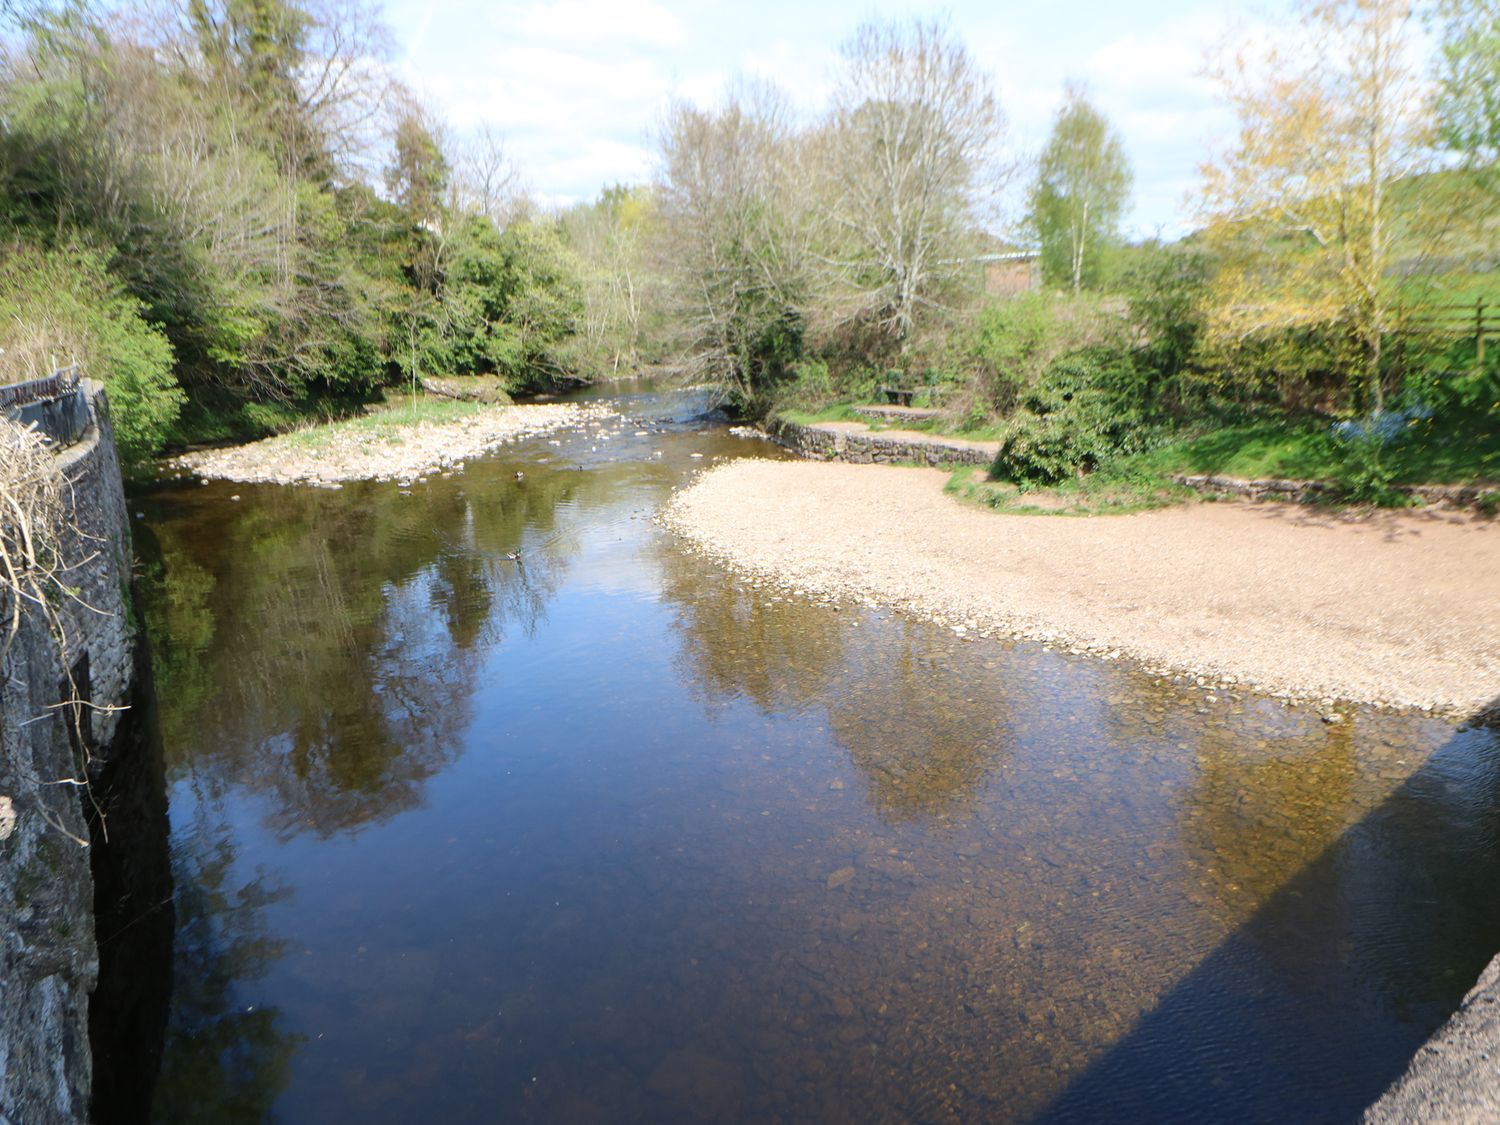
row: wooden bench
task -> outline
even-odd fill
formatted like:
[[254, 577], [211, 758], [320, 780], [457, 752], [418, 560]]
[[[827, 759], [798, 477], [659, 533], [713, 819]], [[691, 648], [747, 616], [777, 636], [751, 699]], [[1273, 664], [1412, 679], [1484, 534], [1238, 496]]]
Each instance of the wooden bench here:
[[912, 403], [912, 397], [917, 391], [911, 387], [904, 387], [897, 383], [889, 383], [882, 387], [876, 387], [877, 392], [884, 396], [886, 402], [897, 407], [910, 407]]

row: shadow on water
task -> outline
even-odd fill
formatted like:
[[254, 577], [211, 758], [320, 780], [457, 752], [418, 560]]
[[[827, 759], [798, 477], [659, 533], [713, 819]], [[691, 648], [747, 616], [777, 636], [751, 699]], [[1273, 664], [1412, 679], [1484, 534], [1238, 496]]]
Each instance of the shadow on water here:
[[[1384, 801], [1339, 835], [1260, 905], [1105, 1054], [1086, 1068], [1034, 1121], [1040, 1123], [1112, 1121], [1186, 1122], [1353, 1121], [1399, 1077], [1417, 1048], [1454, 1010], [1500, 944], [1500, 738], [1486, 725], [1464, 725]], [[1235, 889], [1233, 872], [1219, 872], [1219, 879]]]
[[237, 884], [233, 871], [237, 851], [221, 803], [206, 793], [196, 806], [198, 824], [178, 827], [179, 846], [172, 849], [160, 719], [147, 644], [140, 642], [133, 702], [109, 761], [94, 784], [90, 819], [100, 969], [90, 1004], [90, 1042], [93, 1059], [92, 1121], [99, 1125], [135, 1125], [147, 1121], [264, 1121], [285, 1083], [285, 1071], [301, 1038], [279, 1030], [277, 1009], [242, 1005], [234, 992], [241, 981], [257, 979], [283, 950], [265, 930], [262, 909], [283, 894], [263, 877]]
[[138, 645], [134, 699], [120, 729], [112, 759], [92, 785], [92, 801], [84, 801], [91, 834], [99, 976], [89, 1009], [93, 1074], [92, 1119], [100, 1125], [146, 1121], [162, 1060], [172, 986], [175, 925], [166, 787], [159, 721], [145, 640]]

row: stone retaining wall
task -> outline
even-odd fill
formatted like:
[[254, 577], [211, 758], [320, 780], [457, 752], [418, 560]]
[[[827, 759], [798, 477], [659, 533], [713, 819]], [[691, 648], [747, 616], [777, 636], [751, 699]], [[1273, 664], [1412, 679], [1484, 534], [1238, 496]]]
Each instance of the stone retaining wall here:
[[1466, 1125], [1500, 1121], [1500, 956], [1491, 962], [1452, 1018], [1417, 1052], [1404, 1075], [1363, 1115], [1363, 1125], [1415, 1125], [1419, 1123]]
[[[0, 865], [0, 1122], [44, 1123], [82, 1121], [87, 1116], [91, 1071], [88, 1043], [88, 999], [97, 975], [89, 846], [82, 801], [90, 764], [106, 757], [131, 690], [133, 635], [127, 610], [129, 542], [127, 516], [106, 397], [100, 385], [86, 384], [91, 422], [78, 443], [55, 454], [70, 486], [68, 518], [77, 531], [61, 547], [63, 558], [77, 563], [67, 580], [79, 590], [78, 601], [64, 600], [55, 607], [62, 624], [62, 644], [45, 614], [23, 607], [17, 632], [5, 648], [10, 610], [6, 605], [0, 633]], [[67, 667], [72, 667], [79, 697], [89, 702], [76, 729], [66, 718]]]
[[913, 463], [933, 465], [964, 464], [987, 466], [994, 460], [994, 453], [983, 447], [945, 444], [938, 440], [917, 442], [890, 437], [879, 432], [855, 433], [826, 430], [781, 419], [771, 419], [767, 428], [771, 438], [790, 450], [808, 459], [857, 463]]
[[[1172, 478], [1175, 482], [1207, 494], [1240, 496], [1255, 500], [1277, 499], [1303, 503], [1339, 500], [1342, 494], [1338, 486], [1326, 482], [1288, 479], [1245, 479], [1215, 475], [1188, 475], [1176, 474]], [[1412, 486], [1394, 486], [1394, 490], [1426, 504], [1439, 504], [1457, 507], [1471, 507], [1486, 503], [1500, 502], [1500, 485], [1416, 485]]]

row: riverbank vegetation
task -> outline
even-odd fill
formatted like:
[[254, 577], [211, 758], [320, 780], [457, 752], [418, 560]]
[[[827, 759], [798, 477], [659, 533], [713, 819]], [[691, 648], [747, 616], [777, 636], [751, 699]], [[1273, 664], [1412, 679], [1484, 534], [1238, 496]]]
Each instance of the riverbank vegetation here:
[[388, 386], [412, 383], [421, 375], [494, 374], [513, 389], [543, 388], [586, 373], [597, 363], [583, 332], [585, 275], [558, 222], [528, 206], [501, 149], [488, 132], [458, 139], [390, 75], [390, 43], [375, 11], [346, 0], [214, 0], [145, 10], [72, 4], [8, 7], [0, 83], [0, 376], [12, 380], [76, 359], [106, 382], [116, 406], [122, 451], [137, 459], [174, 443], [252, 435], [313, 415], [349, 413]]
[[[1071, 88], [1031, 177], [1025, 220], [1010, 229], [992, 222], [995, 194], [1021, 172], [1005, 150], [1004, 115], [961, 44], [944, 27], [918, 23], [863, 30], [850, 42], [827, 116], [795, 130], [767, 90], [739, 90], [715, 114], [684, 107], [667, 123], [666, 201], [693, 220], [674, 277], [695, 357], [745, 411], [847, 419], [847, 405], [901, 396], [935, 412], [915, 427], [1002, 442], [992, 476], [1029, 490], [1103, 473], [1165, 496], [1172, 472], [1236, 472], [1333, 480], [1354, 500], [1395, 501], [1397, 483], [1500, 477], [1500, 299], [1493, 101], [1499, 63], [1494, 5], [1444, 1], [1426, 11], [1441, 47], [1427, 70], [1418, 50], [1423, 13], [1391, 0], [1358, 5], [1305, 4], [1298, 25], [1267, 50], [1233, 43], [1213, 70], [1240, 129], [1222, 151], [1207, 154], [1195, 207], [1198, 230], [1180, 241], [1125, 244], [1117, 227], [1131, 177], [1116, 131], [1080, 88]], [[916, 269], [892, 248], [912, 249]]]
[[[0, 378], [21, 378], [76, 357], [110, 384], [126, 455], [142, 458], [171, 445], [250, 436], [342, 414], [436, 376], [487, 375], [508, 395], [668, 363], [716, 386], [729, 409], [752, 418], [786, 410], [815, 415], [898, 395], [936, 411], [921, 427], [1001, 442], [993, 475], [1028, 490], [1103, 472], [1306, 471], [1379, 501], [1401, 480], [1493, 478], [1500, 441], [1500, 218], [1494, 109], [1500, 64], [1493, 0], [1307, 4], [1275, 45], [1230, 44], [1213, 71], [1240, 131], [1205, 160], [1188, 237], [1130, 243], [1119, 232], [1132, 178], [1121, 135], [1083, 86], [1070, 86], [1047, 142], [1033, 160], [1013, 142], [987, 67], [943, 21], [866, 22], [845, 43], [822, 111], [808, 115], [766, 83], [738, 81], [715, 103], [673, 102], [658, 123], [660, 165], [652, 183], [609, 187], [593, 202], [549, 209], [532, 202], [493, 129], [454, 130], [391, 75], [389, 34], [363, 0], [181, 0], [148, 19], [136, 7], [10, 5], [0, 76]], [[1421, 57], [1423, 20], [1437, 51]]]

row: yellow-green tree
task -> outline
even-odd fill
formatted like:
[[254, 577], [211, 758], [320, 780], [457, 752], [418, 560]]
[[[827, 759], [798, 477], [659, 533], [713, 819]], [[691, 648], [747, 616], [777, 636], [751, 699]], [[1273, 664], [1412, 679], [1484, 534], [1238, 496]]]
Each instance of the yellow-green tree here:
[[1480, 164], [1493, 164], [1500, 156], [1500, 0], [1438, 0], [1435, 13], [1441, 37], [1439, 56], [1439, 109], [1444, 143]]
[[[1399, 220], [1392, 183], [1423, 171], [1430, 157], [1433, 132], [1430, 100], [1415, 42], [1419, 29], [1408, 0], [1315, 0], [1304, 5], [1294, 36], [1264, 52], [1241, 49], [1219, 64], [1216, 75], [1239, 120], [1238, 134], [1229, 149], [1204, 166], [1203, 205], [1209, 239], [1222, 256], [1208, 328], [1211, 342], [1231, 346], [1264, 336], [1312, 329], [1345, 334], [1351, 346], [1351, 383], [1361, 383], [1368, 407], [1382, 407], [1382, 341], [1394, 326], [1395, 284], [1391, 271]], [[1414, 192], [1400, 196], [1408, 207]]]
[[1118, 224], [1129, 194], [1133, 174], [1120, 137], [1103, 115], [1088, 100], [1082, 88], [1070, 85], [1038, 164], [1038, 173], [1030, 194], [1030, 221], [1041, 246], [1043, 272], [1050, 284], [1065, 280], [1076, 294], [1097, 275], [1100, 252], [1118, 236]]

